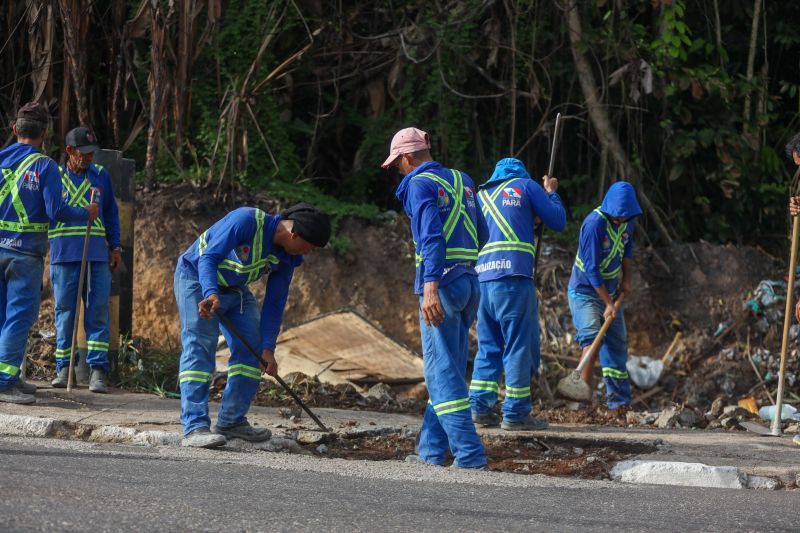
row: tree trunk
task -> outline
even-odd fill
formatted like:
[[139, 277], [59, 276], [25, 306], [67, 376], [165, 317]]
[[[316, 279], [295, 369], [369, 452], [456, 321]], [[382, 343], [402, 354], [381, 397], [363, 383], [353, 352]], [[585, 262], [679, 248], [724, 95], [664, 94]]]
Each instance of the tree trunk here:
[[[751, 26], [751, 30], [748, 57], [746, 72], [746, 79], [748, 83], [752, 81], [754, 70], [755, 55], [758, 37], [758, 28], [762, 4], [762, 0], [754, 0], [754, 9]], [[743, 118], [743, 131], [747, 126], [751, 119], [751, 90], [748, 89], [745, 99]]]
[[88, 7], [85, 0], [58, 0], [61, 15], [64, 34], [65, 56], [71, 71], [71, 76], [78, 114], [78, 121], [79, 125], [91, 126], [86, 89], [87, 72], [86, 65], [87, 50], [85, 44], [85, 37], [88, 25]]
[[166, 37], [166, 23], [164, 15], [158, 2], [150, 2], [151, 14], [151, 69], [148, 81], [148, 87], [150, 95], [149, 121], [147, 139], [147, 147], [145, 167], [145, 186], [152, 189], [155, 184], [155, 166], [158, 156], [161, 123], [163, 118], [166, 105], [167, 84], [166, 49], [165, 43]]
[[565, 21], [569, 35], [573, 59], [589, 116], [596, 133], [601, 143], [610, 153], [615, 163], [618, 175], [630, 181], [637, 189], [639, 198], [646, 212], [656, 225], [665, 241], [670, 244], [674, 241], [664, 223], [641, 185], [641, 181], [635, 172], [623, 149], [602, 105], [598, 94], [597, 85], [590, 65], [584, 54], [580, 49], [582, 37], [582, 28], [576, 0], [568, 0], [566, 4]]

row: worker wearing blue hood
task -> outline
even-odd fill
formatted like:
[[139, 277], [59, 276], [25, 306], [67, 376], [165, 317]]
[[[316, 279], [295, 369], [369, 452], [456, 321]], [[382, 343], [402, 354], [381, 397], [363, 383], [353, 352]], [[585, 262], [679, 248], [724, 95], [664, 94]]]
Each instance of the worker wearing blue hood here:
[[[617, 182], [610, 187], [601, 205], [586, 217], [581, 227], [579, 245], [570, 280], [568, 293], [570, 308], [577, 333], [576, 338], [585, 352], [594, 340], [606, 317], [612, 317], [613, 321], [604, 338], [599, 353], [609, 410], [630, 405], [631, 398], [629, 377], [626, 369], [627, 353], [627, 336], [624, 318], [624, 306], [620, 304], [619, 311], [614, 308], [614, 296], [620, 293], [630, 293], [631, 265], [635, 217], [642, 214], [633, 186], [627, 182]], [[585, 382], [590, 383], [594, 361], [590, 361], [585, 367], [581, 377]]]
[[455, 458], [454, 466], [465, 468], [486, 468], [487, 462], [485, 451], [470, 416], [470, 404], [465, 376], [467, 363], [469, 330], [475, 318], [480, 295], [474, 266], [481, 246], [487, 238], [485, 219], [477, 212], [474, 184], [468, 175], [457, 170], [446, 168], [431, 158], [429, 134], [416, 128], [404, 128], [392, 138], [389, 156], [383, 164], [383, 168], [395, 167], [404, 177], [395, 193], [410, 219], [412, 234], [415, 243], [416, 273], [415, 293], [419, 296], [424, 377], [429, 397], [420, 432], [417, 455], [409, 456], [407, 460], [443, 466], [449, 448]]
[[70, 205], [62, 191], [61, 168], [41, 151], [49, 118], [47, 111], [41, 104], [31, 102], [18, 109], [13, 130], [17, 142], [0, 151], [0, 169], [2, 173], [2, 186], [0, 190], [0, 307], [3, 311], [0, 315], [0, 401], [21, 404], [34, 403], [36, 386], [20, 381], [20, 371], [29, 330], [38, 316], [43, 270], [43, 257], [47, 250], [48, 228], [51, 220], [85, 225], [98, 216], [99, 208], [95, 203], [82, 207]]
[[[557, 192], [558, 181], [547, 176], [543, 178], [544, 188], [532, 180], [521, 160], [506, 157], [498, 162], [490, 179], [479, 188], [478, 201], [489, 230], [489, 239], [481, 251], [476, 268], [479, 277], [481, 298], [478, 310], [477, 332], [479, 347], [474, 363], [470, 394], [473, 421], [484, 426], [501, 425], [505, 431], [546, 429], [548, 422], [531, 416], [531, 378], [539, 368], [538, 304], [534, 280], [535, 237], [534, 222], [537, 217], [553, 231], [563, 231], [566, 225], [566, 215]], [[493, 409], [498, 397], [500, 373], [505, 369], [505, 398], [502, 408], [502, 422]]]

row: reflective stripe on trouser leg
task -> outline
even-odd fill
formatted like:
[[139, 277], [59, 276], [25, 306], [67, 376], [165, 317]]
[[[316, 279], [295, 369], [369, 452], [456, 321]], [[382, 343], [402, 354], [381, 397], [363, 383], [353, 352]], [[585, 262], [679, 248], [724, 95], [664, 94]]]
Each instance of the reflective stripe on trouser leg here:
[[181, 334], [182, 350], [179, 369], [179, 386], [181, 394], [181, 420], [185, 436], [200, 427], [210, 428], [210, 418], [208, 412], [208, 402], [209, 386], [215, 367], [215, 356], [219, 327], [217, 319], [204, 320], [199, 317], [198, 304], [203, 299], [199, 280], [177, 270], [174, 277], [174, 288], [181, 324]]
[[474, 276], [463, 275], [447, 285], [439, 288], [439, 295], [446, 319], [437, 327], [427, 327], [420, 315], [420, 325], [423, 349], [423, 370], [431, 402], [427, 408], [420, 433], [419, 452], [421, 458], [432, 464], [443, 464], [448, 445], [460, 467], [478, 467], [486, 464], [485, 452], [470, 416], [467, 385], [464, 378], [467, 361], [468, 331], [476, 313], [479, 297], [478, 281]]
[[606, 388], [606, 394], [607, 406], [612, 409], [622, 406], [630, 405], [631, 397], [630, 382], [626, 366], [628, 353], [627, 348], [627, 333], [624, 318], [624, 304], [622, 304], [613, 323], [607, 332], [600, 349], [599, 356], [604, 381]]
[[90, 262], [91, 269], [90, 286], [88, 292], [85, 296], [86, 304], [84, 312], [84, 327], [87, 339], [87, 363], [93, 369], [101, 369], [107, 372], [109, 368], [108, 354], [109, 344], [109, 302], [112, 277], [107, 262]]
[[485, 294], [485, 283], [479, 283], [481, 296], [477, 313], [477, 322], [478, 350], [473, 365], [473, 373], [469, 388], [469, 394], [472, 410], [477, 413], [483, 414], [491, 411], [497, 402], [499, 386], [498, 381], [502, 370], [503, 342], [502, 333], [499, 324], [495, 318], [491, 303]]
[[6, 389], [19, 379], [19, 371], [25, 351], [28, 334], [38, 315], [43, 269], [43, 261], [41, 257], [27, 255], [0, 248], [0, 320], [0, 382], [0, 390]]
[[[261, 371], [257, 359], [241, 341], [221, 326], [221, 330], [231, 350], [227, 383], [223, 395], [217, 421], [217, 427], [229, 427], [246, 422], [246, 415], [261, 382]], [[257, 350], [260, 345], [260, 314], [256, 300], [248, 288], [242, 288], [240, 293], [235, 292], [222, 294], [220, 307], [236, 329]]]
[[[78, 280], [80, 269], [80, 262], [71, 262], [67, 263], [50, 264], [50, 275], [54, 293], [54, 308], [56, 332], [56, 347], [55, 356], [57, 373], [63, 368], [69, 366], [69, 361], [75, 316], [75, 305], [77, 297]], [[76, 367], [79, 360], [79, 352], [76, 347], [74, 363]]]
[[531, 411], [531, 380], [534, 370], [538, 365], [539, 354], [538, 317], [538, 307], [533, 279], [525, 277], [508, 277], [497, 281], [484, 283], [486, 285], [503, 334], [504, 343], [503, 362], [506, 390], [502, 410], [504, 419], [508, 421], [518, 421], [528, 416]]

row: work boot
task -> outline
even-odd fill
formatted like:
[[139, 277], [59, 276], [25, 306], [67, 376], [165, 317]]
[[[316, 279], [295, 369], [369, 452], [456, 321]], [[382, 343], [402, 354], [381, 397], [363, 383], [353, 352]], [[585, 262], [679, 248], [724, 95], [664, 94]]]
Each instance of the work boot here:
[[501, 425], [502, 418], [495, 412], [491, 411], [484, 413], [478, 413], [472, 410], [472, 421], [476, 424], [478, 424], [484, 427], [495, 427]]
[[422, 457], [417, 454], [411, 454], [405, 457], [404, 462], [412, 464], [421, 464], [429, 466], [443, 466], [437, 464], [426, 462]]
[[99, 369], [92, 369], [90, 378], [89, 387], [89, 392], [100, 393], [108, 393], [108, 387], [105, 381], [106, 379], [106, 375], [104, 370], [97, 368]]
[[0, 402], [3, 402], [17, 404], [32, 404], [36, 402], [35, 396], [31, 394], [26, 394], [19, 389], [16, 384], [0, 392]]
[[508, 431], [532, 431], [548, 429], [549, 425], [546, 420], [534, 417], [529, 415], [530, 416], [517, 421], [511, 421], [504, 419], [501, 424], [502, 429]]
[[211, 433], [208, 427], [201, 427], [191, 432], [182, 439], [182, 447], [213, 448], [222, 446], [226, 444], [227, 440], [223, 435]]
[[29, 383], [23, 380], [24, 379], [19, 379], [16, 385], [19, 390], [25, 394], [35, 394], [38, 388], [35, 384]]
[[[69, 366], [64, 366], [57, 374], [56, 378], [52, 380], [51, 384], [55, 388], [65, 388], [68, 386]], [[74, 380], [72, 384], [77, 384]]]
[[237, 438], [251, 442], [261, 442], [269, 440], [271, 437], [271, 430], [264, 428], [256, 428], [250, 425], [246, 420], [245, 422], [229, 427], [220, 427], [218, 424], [215, 429], [215, 433], [222, 435], [228, 438]]

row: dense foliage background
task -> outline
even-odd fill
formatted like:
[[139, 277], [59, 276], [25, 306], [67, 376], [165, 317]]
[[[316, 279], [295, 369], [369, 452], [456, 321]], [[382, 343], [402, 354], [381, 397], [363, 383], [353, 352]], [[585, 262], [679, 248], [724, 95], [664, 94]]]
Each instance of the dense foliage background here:
[[396, 177], [379, 168], [393, 132], [411, 124], [430, 131], [438, 160], [469, 172], [479, 183], [488, 177], [497, 159], [511, 155], [524, 159], [537, 177], [545, 172], [555, 114], [564, 114], [563, 132], [555, 166], [572, 219], [572, 232], [613, 180], [625, 177], [636, 184], [646, 205], [645, 238], [662, 245], [674, 239], [761, 244], [775, 249], [785, 243], [786, 199], [793, 171], [781, 148], [800, 125], [799, 2], [754, 0], [142, 0], [7, 0], [0, 15], [0, 109], [6, 126], [20, 103], [36, 98], [51, 105], [55, 118], [51, 148], [59, 146], [65, 132], [82, 121], [94, 127], [106, 147], [121, 149], [139, 162], [140, 176], [150, 188], [160, 181], [191, 180], [221, 198], [240, 185], [319, 202], [338, 212], [372, 216], [381, 209], [398, 208], [392, 195]]

